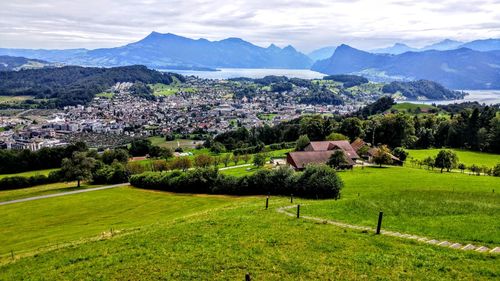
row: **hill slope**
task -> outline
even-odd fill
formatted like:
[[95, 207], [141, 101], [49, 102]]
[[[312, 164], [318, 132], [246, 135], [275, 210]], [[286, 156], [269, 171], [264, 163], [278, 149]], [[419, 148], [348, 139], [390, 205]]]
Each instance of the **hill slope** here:
[[57, 65], [41, 60], [24, 58], [24, 57], [1, 56], [0, 57], [0, 71], [15, 71], [23, 69], [35, 69], [47, 67], [52, 67]]
[[328, 74], [356, 73], [374, 80], [390, 81], [395, 80], [412, 80], [423, 79], [436, 81], [447, 87], [457, 89], [500, 89], [500, 51], [481, 52], [463, 48], [455, 50], [443, 51], [408, 52], [398, 55], [374, 54], [355, 49], [346, 45], [341, 45], [329, 59], [316, 62], [313, 66], [313, 70]]

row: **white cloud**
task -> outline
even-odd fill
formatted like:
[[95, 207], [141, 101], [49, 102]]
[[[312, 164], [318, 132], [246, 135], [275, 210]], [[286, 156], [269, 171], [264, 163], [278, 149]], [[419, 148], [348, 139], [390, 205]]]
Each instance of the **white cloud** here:
[[249, 1], [235, 0], [231, 1], [221, 0], [144, 0], [140, 1], [124, 0], [89, 0], [81, 1], [47, 0], [41, 1], [18, 0], [0, 2], [0, 47], [51, 48], [68, 48], [83, 47], [92, 48], [118, 46], [140, 39], [152, 31], [169, 32], [190, 37], [218, 40], [228, 37], [239, 37], [265, 47], [273, 42], [282, 45], [291, 44], [302, 50], [307, 51], [322, 46], [344, 43], [367, 49], [384, 46], [400, 40], [418, 47], [445, 38], [460, 40], [500, 37], [500, 0], [446, 0], [442, 1], [426, 0], [419, 1], [409, 0], [339, 0], [335, 1], [319, 0], [312, 2], [304, 0], [255, 0]]

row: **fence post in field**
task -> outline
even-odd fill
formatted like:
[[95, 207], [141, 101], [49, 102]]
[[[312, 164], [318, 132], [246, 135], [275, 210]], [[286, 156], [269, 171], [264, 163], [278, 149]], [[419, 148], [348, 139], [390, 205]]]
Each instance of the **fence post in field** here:
[[251, 281], [251, 277], [249, 273], [246, 273], [245, 277], [245, 281]]
[[297, 205], [297, 218], [300, 218], [300, 205], [301, 204]]
[[292, 192], [290, 202], [293, 203], [293, 194]]
[[380, 211], [379, 214], [377, 227], [376, 234], [380, 234], [381, 225], [382, 223], [383, 213], [384, 212]]
[[269, 196], [267, 196], [266, 199], [266, 207], [265, 207], [267, 211], [269, 204]]

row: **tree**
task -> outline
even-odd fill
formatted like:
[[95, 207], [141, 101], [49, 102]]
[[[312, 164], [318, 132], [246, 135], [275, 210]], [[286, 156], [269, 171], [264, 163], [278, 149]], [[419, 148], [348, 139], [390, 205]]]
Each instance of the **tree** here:
[[245, 163], [246, 164], [250, 161], [251, 157], [249, 154], [244, 154], [243, 156], [242, 154], [242, 159]]
[[377, 164], [378, 164], [381, 168], [383, 164], [391, 164], [392, 162], [392, 160], [389, 148], [385, 145], [381, 145], [376, 151], [374, 156], [373, 157], [373, 162]]
[[211, 156], [206, 154], [200, 154], [196, 156], [194, 162], [195, 162], [195, 166], [198, 167], [206, 168], [210, 166], [212, 164], [213, 160]]
[[92, 177], [92, 170], [95, 165], [95, 159], [86, 156], [86, 152], [74, 152], [71, 158], [66, 158], [62, 160], [61, 173], [63, 175], [64, 179], [68, 181], [77, 180], [77, 187], [80, 187], [80, 182], [84, 180], [90, 180]]
[[355, 117], [350, 117], [345, 119], [341, 122], [341, 124], [339, 130], [339, 132], [348, 137], [349, 139], [354, 140], [359, 137], [363, 137], [365, 133], [364, 133], [362, 121], [359, 118]]
[[234, 165], [237, 165], [240, 160], [240, 156], [238, 155], [233, 155], [232, 158], [233, 163], [234, 161]]
[[331, 134], [327, 136], [326, 140], [331, 141], [348, 140], [350, 139], [346, 136], [342, 134], [333, 132]]
[[150, 153], [150, 149], [152, 145], [151, 146], [151, 141], [147, 139], [138, 139], [140, 140], [136, 140], [132, 141], [132, 142], [129, 149], [130, 154], [134, 156], [143, 156]]
[[463, 163], [459, 163], [458, 165], [458, 169], [460, 169], [463, 174], [465, 169], [466, 169], [466, 165]]
[[297, 181], [297, 185], [299, 189], [300, 195], [307, 197], [326, 198], [337, 198], [343, 185], [342, 181], [335, 171], [335, 170], [325, 165], [311, 165], [306, 167], [305, 171], [300, 175]]
[[217, 156], [213, 156], [215, 157], [212, 157], [212, 164], [214, 168], [218, 168], [218, 167], [221, 162], [221, 157]]
[[345, 158], [345, 153], [341, 150], [336, 150], [330, 157], [327, 163], [327, 165], [336, 169], [338, 169], [347, 164], [348, 163], [346, 157]]
[[422, 160], [422, 164], [428, 167], [428, 169], [429, 169], [433, 170], [435, 166], [435, 158], [430, 156], [426, 157], [426, 158]]
[[219, 142], [215, 142], [211, 145], [210, 150], [212, 152], [218, 154], [225, 152], [226, 150], [225, 146], [221, 143]]
[[449, 173], [452, 168], [456, 167], [458, 161], [458, 157], [455, 152], [454, 152], [450, 150], [440, 150], [438, 154], [435, 159], [435, 166], [439, 168], [442, 174], [443, 170], [444, 169], [446, 169]]
[[172, 170], [173, 169], [178, 169], [183, 171], [187, 171], [188, 169], [192, 167], [192, 162], [189, 158], [185, 157], [176, 157], [171, 163]]
[[408, 152], [404, 149], [400, 147], [396, 147], [393, 151], [393, 155], [403, 162], [405, 161], [408, 155]]
[[254, 166], [261, 167], [263, 167], [265, 165], [266, 159], [266, 155], [263, 153], [258, 153], [253, 156]]
[[495, 165], [492, 170], [492, 176], [499, 177], [500, 177], [500, 163], [496, 165]]
[[227, 153], [222, 156], [222, 161], [225, 167], [229, 167], [228, 166], [231, 160], [231, 154]]
[[310, 142], [310, 140], [308, 136], [306, 135], [301, 135], [296, 142], [296, 145], [295, 150], [298, 151], [302, 151]]

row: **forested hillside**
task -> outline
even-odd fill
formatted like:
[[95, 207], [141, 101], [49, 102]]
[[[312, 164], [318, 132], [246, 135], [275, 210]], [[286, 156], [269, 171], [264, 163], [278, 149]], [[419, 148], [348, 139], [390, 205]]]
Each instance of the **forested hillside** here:
[[97, 94], [108, 89], [118, 82], [141, 82], [147, 84], [161, 83], [165, 84], [169, 84], [173, 82], [173, 75], [182, 80], [182, 76], [170, 73], [164, 73], [146, 68], [145, 66], [131, 66], [111, 68], [88, 68], [76, 66], [66, 66], [66, 67], [46, 69], [30, 70], [25, 70], [14, 72], [0, 72], [0, 95], [8, 96], [21, 95], [33, 96], [37, 99], [49, 99], [44, 102], [43, 106], [48, 107], [59, 107], [69, 105], [85, 104], [91, 100]]

